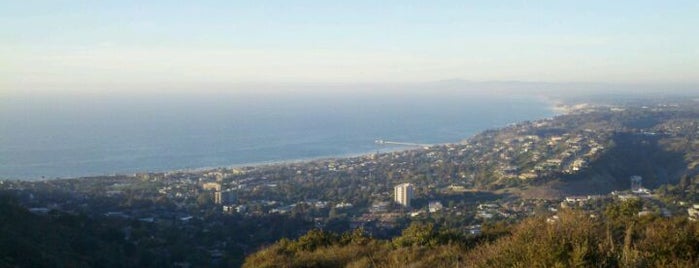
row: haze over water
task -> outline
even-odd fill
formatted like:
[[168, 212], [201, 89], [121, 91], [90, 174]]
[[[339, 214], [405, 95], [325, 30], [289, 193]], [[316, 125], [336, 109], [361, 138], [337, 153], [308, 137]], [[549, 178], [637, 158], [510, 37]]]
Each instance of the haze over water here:
[[[622, 89], [633, 93], [696, 90], [699, 79], [699, 33], [699, 4], [695, 1], [411, 1], [110, 1], [4, 1], [0, 13], [0, 178], [52, 178], [222, 166], [375, 152], [375, 138], [420, 143], [457, 142], [487, 128], [499, 127], [513, 122], [551, 116], [550, 106], [533, 97], [545, 86], [552, 95], [596, 92], [604, 94]], [[354, 87], [270, 91], [252, 87], [242, 91], [227, 85], [255, 84], [291, 85], [306, 84], [363, 84], [393, 84], [393, 89]], [[457, 84], [453, 81], [473, 81], [471, 91], [434, 92], [430, 87], [404, 89], [401, 85], [446, 81], [447, 88]], [[509, 94], [485, 94], [482, 85], [510, 89], [514, 83], [521, 97]], [[214, 90], [202, 85], [226, 85]]]
[[461, 93], [455, 92], [436, 93], [423, 92], [401, 93], [392, 92], [369, 93], [280, 93], [158, 94], [135, 97], [127, 95], [94, 96], [74, 95], [15, 96], [0, 99], [0, 179], [27, 179], [86, 176], [161, 171], [337, 156], [374, 152], [381, 149], [374, 144], [375, 139], [420, 143], [455, 143], [486, 129], [500, 127], [519, 121], [553, 116], [549, 104], [530, 96]]

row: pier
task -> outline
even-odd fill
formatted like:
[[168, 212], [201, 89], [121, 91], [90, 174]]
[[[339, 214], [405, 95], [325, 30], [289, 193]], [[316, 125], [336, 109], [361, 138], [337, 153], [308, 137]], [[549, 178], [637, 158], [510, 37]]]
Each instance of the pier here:
[[429, 144], [423, 144], [406, 142], [390, 141], [385, 140], [381, 139], [377, 139], [376, 141], [375, 139], [375, 144], [380, 145], [393, 145], [406, 146], [425, 147], [429, 147], [433, 145]]

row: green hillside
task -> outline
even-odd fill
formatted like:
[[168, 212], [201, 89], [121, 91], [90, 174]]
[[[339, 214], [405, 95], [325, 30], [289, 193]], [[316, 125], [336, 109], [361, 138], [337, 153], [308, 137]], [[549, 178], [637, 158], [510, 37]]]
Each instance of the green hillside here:
[[699, 263], [699, 223], [680, 218], [669, 219], [652, 217], [633, 218], [634, 206], [622, 206], [614, 208], [608, 207], [608, 212], [602, 219], [592, 218], [579, 211], [563, 211], [554, 222], [542, 217], [531, 218], [517, 224], [506, 226], [491, 226], [484, 229], [482, 235], [470, 236], [438, 229], [432, 225], [413, 224], [404, 230], [402, 235], [391, 240], [373, 239], [363, 235], [360, 230], [340, 235], [314, 230], [296, 240], [284, 239], [248, 257], [244, 267], [697, 267]]

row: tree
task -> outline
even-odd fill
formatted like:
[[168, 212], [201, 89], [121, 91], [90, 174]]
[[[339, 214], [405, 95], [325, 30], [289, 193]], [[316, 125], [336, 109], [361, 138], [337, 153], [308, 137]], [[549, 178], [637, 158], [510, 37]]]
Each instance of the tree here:
[[617, 203], [612, 203], [607, 206], [604, 213], [611, 223], [616, 224], [620, 224], [622, 225], [635, 217], [640, 212], [642, 208], [642, 204], [641, 200], [637, 199], [632, 199]]
[[436, 236], [436, 232], [433, 224], [423, 224], [412, 222], [407, 228], [403, 230], [402, 235], [399, 237], [395, 238], [393, 242], [396, 247], [425, 246], [430, 247], [435, 245], [437, 241]]
[[197, 204], [200, 206], [209, 206], [213, 204], [213, 195], [209, 192], [205, 192], [200, 194], [197, 196]]

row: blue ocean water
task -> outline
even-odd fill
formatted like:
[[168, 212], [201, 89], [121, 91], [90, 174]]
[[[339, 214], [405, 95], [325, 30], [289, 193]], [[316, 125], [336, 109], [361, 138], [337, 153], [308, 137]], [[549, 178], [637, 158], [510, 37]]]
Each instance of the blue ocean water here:
[[466, 93], [382, 93], [305, 93], [251, 93], [116, 95], [74, 95], [7, 96], [0, 98], [0, 179], [17, 179], [57, 178], [201, 168], [356, 154], [379, 150], [373, 140], [380, 139], [418, 143], [443, 143], [458, 142], [483, 130], [505, 126], [510, 123], [553, 116], [553, 110], [539, 98], [524, 95], [512, 96]]

